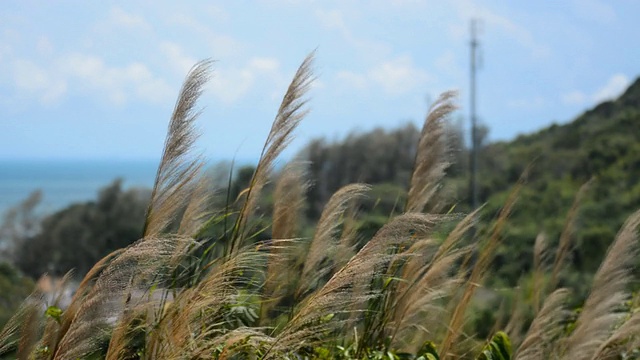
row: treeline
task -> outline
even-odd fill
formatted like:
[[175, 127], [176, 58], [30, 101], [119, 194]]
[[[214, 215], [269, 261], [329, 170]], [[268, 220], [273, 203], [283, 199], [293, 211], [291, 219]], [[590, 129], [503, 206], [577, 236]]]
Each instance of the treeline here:
[[[412, 171], [420, 132], [411, 122], [399, 128], [390, 130], [378, 128], [368, 132], [349, 134], [344, 140], [329, 142], [323, 138], [312, 140], [300, 153], [299, 158], [309, 162], [308, 175], [313, 184], [308, 193], [309, 211], [311, 217], [317, 216], [320, 210], [331, 194], [346, 184], [357, 182], [372, 184], [391, 184], [401, 188], [406, 188]], [[464, 132], [459, 122], [449, 121], [445, 128], [450, 165], [447, 170], [449, 177], [461, 177], [465, 174], [468, 162], [468, 151], [465, 146]], [[464, 202], [462, 193], [454, 201]]]
[[23, 202], [8, 211], [5, 215], [0, 234], [4, 244], [4, 257], [9, 260], [24, 273], [35, 279], [46, 273], [51, 275], [60, 276], [73, 269], [81, 277], [99, 260], [107, 254], [115, 250], [129, 245], [140, 238], [150, 191], [145, 189], [135, 189], [123, 190], [121, 180], [116, 181], [100, 190], [95, 201], [73, 204], [61, 210], [45, 216], [40, 215], [37, 206], [41, 199], [42, 194], [36, 191]]

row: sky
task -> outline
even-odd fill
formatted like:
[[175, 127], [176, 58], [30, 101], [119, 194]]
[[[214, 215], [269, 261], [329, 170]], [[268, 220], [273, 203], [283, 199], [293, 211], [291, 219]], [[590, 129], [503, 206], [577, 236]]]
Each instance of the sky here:
[[161, 152], [168, 122], [184, 76], [198, 60], [215, 59], [212, 78], [199, 102], [204, 111], [196, 124], [202, 134], [196, 146], [209, 159], [253, 159], [258, 157], [280, 101], [295, 70], [308, 53], [316, 49], [315, 82], [310, 92], [310, 110], [285, 156], [292, 156], [314, 137], [339, 140], [352, 131], [366, 131], [377, 127], [394, 128], [410, 121], [421, 125], [430, 103], [444, 90], [459, 89], [461, 110], [453, 117], [468, 127], [469, 101], [469, 21], [479, 19], [478, 119], [490, 128], [490, 140], [505, 140], [557, 123], [566, 123], [601, 101], [615, 98], [640, 75], [639, 1], [631, 0], [512, 1], [422, 0], [351, 1], [256, 0], [183, 2], [145, 1], [112, 2], [60, 1], [3, 1], [0, 19], [0, 160], [101, 159], [157, 159]]

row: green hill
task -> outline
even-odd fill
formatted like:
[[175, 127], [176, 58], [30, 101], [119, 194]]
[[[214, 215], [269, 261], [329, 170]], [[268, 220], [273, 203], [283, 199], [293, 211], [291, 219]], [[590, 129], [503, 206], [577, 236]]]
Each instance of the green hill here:
[[509, 187], [515, 183], [527, 165], [532, 164], [530, 176], [521, 194], [517, 209], [509, 221], [507, 239], [496, 264], [504, 270], [500, 272], [511, 282], [516, 281], [518, 273], [530, 269], [534, 239], [539, 232], [544, 232], [552, 244], [558, 239], [565, 223], [565, 219], [579, 188], [593, 177], [592, 182], [586, 191], [577, 212], [572, 234], [574, 248], [572, 252], [574, 268], [581, 273], [592, 273], [596, 269], [613, 237], [627, 216], [640, 207], [640, 80], [637, 80], [618, 100], [603, 102], [566, 125], [553, 125], [534, 134], [520, 136], [513, 141], [492, 144], [483, 149], [480, 176], [481, 199], [488, 202], [488, 214], [496, 210], [504, 200]]
[[[481, 201], [488, 203], [484, 211], [487, 222], [496, 214], [511, 189], [530, 164], [531, 170], [515, 211], [509, 221], [505, 242], [496, 261], [495, 268], [499, 279], [509, 285], [515, 285], [517, 279], [531, 268], [534, 239], [544, 231], [551, 247], [556, 245], [575, 197], [581, 186], [593, 178], [591, 185], [585, 193], [570, 232], [573, 246], [570, 254], [574, 268], [572, 283], [580, 282], [597, 268], [609, 244], [627, 216], [640, 207], [640, 99], [640, 80], [637, 80], [618, 100], [601, 103], [569, 123], [551, 126], [533, 134], [519, 136], [512, 141], [489, 144], [483, 148], [480, 157], [479, 189]], [[410, 124], [394, 130], [377, 129], [366, 133], [353, 133], [343, 140], [331, 142], [321, 139], [313, 140], [300, 155], [311, 162], [308, 176], [316, 183], [309, 191], [309, 216], [315, 217], [329, 196], [341, 186], [353, 182], [366, 182], [374, 185], [373, 204], [378, 209], [366, 221], [367, 233], [374, 233], [378, 223], [383, 223], [391, 211], [401, 206], [412, 165], [419, 130]], [[449, 170], [450, 176], [444, 190], [457, 211], [468, 212], [468, 177], [467, 168], [468, 150], [464, 148], [461, 128], [452, 126], [448, 133], [453, 144], [453, 165]]]

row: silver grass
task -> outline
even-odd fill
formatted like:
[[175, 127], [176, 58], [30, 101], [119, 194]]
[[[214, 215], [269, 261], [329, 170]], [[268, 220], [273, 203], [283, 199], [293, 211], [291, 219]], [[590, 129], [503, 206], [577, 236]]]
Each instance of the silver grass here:
[[[455, 350], [456, 342], [462, 334], [462, 328], [464, 324], [467, 309], [477, 288], [482, 281], [495, 255], [497, 249], [502, 240], [502, 233], [508, 219], [517, 201], [518, 195], [530, 168], [526, 168], [519, 181], [510, 193], [497, 218], [489, 237], [483, 247], [478, 254], [478, 258], [470, 273], [460, 298], [454, 306], [447, 330], [446, 334], [440, 345], [439, 352], [440, 357], [444, 360], [455, 357]], [[466, 257], [462, 272], [465, 271], [467, 261], [471, 257]]]
[[243, 280], [243, 274], [254, 271], [267, 261], [268, 252], [262, 250], [264, 246], [260, 245], [242, 249], [232, 256], [217, 259], [209, 265], [210, 270], [204, 278], [194, 287], [181, 291], [173, 300], [151, 334], [149, 344], [149, 352], [153, 358], [169, 359], [202, 346], [206, 342], [225, 334], [223, 316], [229, 305], [234, 303], [239, 289], [252, 287], [254, 280]]
[[162, 271], [170, 272], [165, 268], [174, 257], [176, 247], [183, 247], [183, 243], [192, 240], [175, 236], [166, 238], [149, 238], [137, 242], [129, 247], [119, 256], [110, 262], [108, 266], [102, 271], [95, 284], [83, 300], [76, 313], [68, 329], [60, 341], [53, 359], [67, 359], [74, 360], [78, 358], [83, 358], [97, 350], [100, 341], [104, 341], [103, 337], [107, 335], [132, 301], [142, 301], [141, 296], [147, 293], [152, 286], [162, 279]]
[[544, 293], [544, 278], [547, 256], [548, 254], [546, 237], [543, 233], [539, 233], [534, 242], [533, 271], [533, 300], [534, 310], [537, 314], [540, 308], [540, 300]]
[[343, 187], [336, 192], [330, 199], [324, 208], [316, 228], [316, 232], [311, 242], [304, 264], [298, 289], [298, 295], [302, 295], [317, 286], [319, 281], [325, 276], [330, 273], [332, 266], [325, 263], [323, 266], [323, 261], [334, 258], [338, 244], [339, 229], [343, 222], [344, 218], [344, 214], [350, 201], [363, 195], [370, 190], [370, 186], [363, 184], [351, 184]]
[[570, 293], [567, 289], [562, 288], [555, 291], [547, 297], [541, 309], [532, 322], [522, 342], [515, 352], [514, 357], [515, 360], [534, 360], [550, 358], [553, 341], [555, 341], [561, 334], [564, 329], [564, 324], [570, 312], [566, 308]]
[[179, 226], [177, 233], [186, 236], [195, 236], [197, 232], [201, 229], [210, 214], [209, 210], [209, 206], [212, 198], [211, 193], [211, 186], [210, 179], [203, 174], [197, 182], [194, 189], [190, 195], [190, 199], [186, 207]]
[[189, 73], [182, 87], [171, 118], [160, 164], [158, 168], [154, 185], [143, 229], [143, 237], [160, 235], [176, 218], [181, 209], [185, 206], [197, 183], [197, 176], [202, 166], [202, 162], [199, 156], [191, 156], [191, 149], [197, 137], [194, 128], [194, 122], [200, 113], [196, 109], [196, 103], [202, 92], [203, 87], [209, 78], [211, 61], [202, 61], [194, 66]]
[[276, 183], [274, 193], [274, 203], [272, 233], [272, 239], [292, 239], [297, 237], [297, 232], [301, 215], [305, 201], [305, 195], [310, 185], [305, 179], [305, 172], [304, 165], [299, 163], [291, 163], [286, 166], [282, 172]]
[[[305, 195], [310, 183], [305, 180], [304, 167], [298, 163], [292, 163], [285, 167], [277, 181], [274, 192], [274, 203], [272, 233], [272, 238], [276, 240], [294, 239], [298, 237], [298, 229], [305, 202]], [[298, 241], [281, 242], [273, 242], [269, 248], [271, 255], [268, 260], [263, 291], [263, 301], [261, 305], [261, 313], [260, 320], [264, 323], [268, 318], [268, 313], [276, 306], [278, 301], [289, 291], [294, 291], [295, 281], [299, 276], [295, 269], [295, 264], [294, 249], [285, 245], [300, 245]]]
[[[394, 327], [392, 341], [396, 339], [402, 341], [404, 335], [410, 335], [411, 341], [416, 338], [416, 329], [423, 327], [426, 331], [422, 335], [431, 335], [444, 328], [443, 324], [424, 320], [443, 318], [440, 314], [446, 311], [443, 300], [451, 297], [452, 293], [463, 283], [463, 279], [453, 270], [458, 261], [464, 254], [468, 253], [470, 249], [456, 249], [434, 260], [415, 273], [414, 277], [406, 279], [413, 285], [408, 288], [394, 308], [395, 319], [389, 326]], [[409, 345], [405, 342], [404, 346]]]
[[342, 229], [342, 232], [339, 239], [334, 260], [334, 268], [337, 269], [343, 267], [354, 254], [355, 256], [358, 237], [358, 218], [357, 214], [358, 212], [356, 206], [350, 206], [345, 213]]
[[278, 335], [274, 338], [272, 347], [266, 353], [264, 359], [278, 358], [278, 354], [288, 351], [294, 351], [300, 347], [312, 344], [318, 340], [317, 335], [340, 327], [343, 322], [341, 313], [360, 311], [361, 306], [375, 294], [370, 291], [366, 292], [352, 291], [359, 288], [363, 288], [384, 270], [384, 264], [388, 264], [393, 257], [389, 251], [399, 247], [409, 247], [415, 236], [425, 236], [430, 232], [435, 224], [434, 216], [419, 214], [408, 213], [396, 217], [383, 227], [344, 267], [337, 271], [325, 285], [310, 295], [301, 305], [298, 311]]
[[311, 52], [304, 60], [298, 69], [284, 96], [271, 129], [265, 143], [257, 166], [245, 195], [246, 197], [234, 229], [234, 238], [232, 239], [231, 252], [237, 251], [241, 247], [246, 234], [248, 221], [254, 210], [262, 190], [273, 171], [275, 162], [279, 155], [289, 144], [293, 137], [293, 133], [308, 111], [305, 107], [307, 102], [305, 96], [310, 87], [313, 80], [312, 68], [315, 52]]
[[550, 285], [552, 291], [557, 286], [559, 279], [559, 275], [565, 264], [565, 259], [571, 250], [574, 230], [579, 208], [585, 195], [593, 181], [591, 180], [581, 186], [576, 195], [573, 203], [570, 209], [562, 231], [560, 237], [558, 248], [556, 252], [556, 256], [554, 261]]
[[[62, 325], [58, 322], [63, 319], [55, 319], [51, 317], [47, 317], [44, 321], [44, 328], [38, 344], [35, 348], [44, 349], [49, 349], [52, 351], [56, 348], [58, 340], [61, 334], [60, 331]], [[61, 303], [61, 302], [72, 278], [73, 271], [68, 271], [63, 277], [50, 295], [51, 302], [47, 301], [45, 305], [64, 309], [63, 314], [69, 309], [65, 309]]]
[[413, 172], [411, 178], [405, 212], [419, 212], [423, 211], [438, 189], [447, 169], [450, 164], [448, 157], [445, 126], [444, 122], [447, 118], [456, 108], [454, 102], [457, 96], [455, 91], [443, 92], [431, 107], [424, 123], [418, 145]]
[[263, 332], [266, 329], [244, 327], [240, 327], [231, 331], [224, 335], [207, 342], [203, 342], [200, 346], [196, 348], [190, 356], [192, 358], [210, 359], [212, 351], [219, 347], [223, 347], [218, 359], [225, 359], [246, 358], [241, 355], [248, 354], [256, 354], [260, 350], [268, 347], [274, 339]]
[[88, 272], [80, 283], [73, 296], [69, 305], [62, 314], [60, 328], [57, 335], [55, 343], [59, 343], [59, 341], [67, 332], [79, 309], [83, 303], [86, 297], [90, 292], [99, 276], [102, 272], [112, 261], [120, 256], [126, 249], [117, 249], [104, 257], [95, 264]]
[[617, 359], [623, 349], [626, 353], [631, 353], [639, 347], [640, 347], [640, 312], [636, 310], [630, 316], [621, 326], [616, 329], [606, 341], [602, 343], [591, 359], [593, 360], [602, 359]]
[[45, 306], [45, 295], [37, 289], [25, 299], [13, 316], [9, 319], [0, 332], [0, 357], [12, 349], [17, 348], [18, 353], [17, 355], [20, 360], [28, 358], [28, 351], [37, 339], [33, 339], [33, 333], [38, 330], [34, 314], [40, 315]]
[[[429, 319], [438, 319], [436, 312], [442, 313], [444, 311], [434, 303], [446, 295], [450, 295], [460, 284], [461, 279], [465, 272], [459, 271], [455, 277], [452, 273], [442, 277], [459, 257], [469, 252], [469, 248], [460, 249], [460, 244], [472, 227], [476, 224], [480, 207], [460, 221], [435, 251], [429, 250], [433, 254], [421, 257], [417, 256], [410, 256], [403, 271], [403, 278], [407, 281], [399, 282], [397, 288], [396, 305], [394, 311], [394, 320], [389, 326], [394, 328], [391, 332], [395, 334], [412, 329], [423, 329], [423, 333], [427, 332], [424, 324], [417, 324], [412, 321], [417, 313], [430, 309]], [[417, 242], [407, 251], [410, 253], [434, 245], [433, 239]], [[431, 332], [436, 327], [441, 327], [435, 322], [430, 322]], [[435, 282], [436, 273], [439, 281]], [[391, 338], [395, 339], [396, 335]]]
[[573, 332], [563, 345], [565, 358], [578, 360], [591, 359], [601, 346], [610, 336], [614, 328], [624, 317], [625, 313], [620, 311], [620, 307], [630, 296], [627, 288], [632, 278], [631, 270], [638, 254], [638, 238], [637, 233], [640, 222], [640, 210], [630, 216], [616, 237], [599, 269], [595, 274], [591, 292], [587, 298], [580, 314], [576, 321], [575, 328]]

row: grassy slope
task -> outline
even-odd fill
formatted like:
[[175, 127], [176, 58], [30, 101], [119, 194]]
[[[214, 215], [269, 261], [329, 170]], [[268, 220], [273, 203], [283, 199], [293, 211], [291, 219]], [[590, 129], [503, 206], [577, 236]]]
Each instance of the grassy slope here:
[[[509, 221], [507, 243], [502, 248], [497, 263], [502, 266], [501, 277], [512, 284], [520, 273], [531, 267], [531, 253], [536, 235], [542, 231], [546, 233], [551, 243], [557, 242], [567, 213], [580, 186], [593, 177], [594, 181], [587, 191], [577, 215], [575, 230], [572, 237], [576, 247], [572, 254], [574, 268], [582, 272], [592, 273], [600, 262], [616, 231], [631, 212], [640, 207], [640, 185], [637, 181], [640, 176], [640, 80], [637, 80], [618, 100], [601, 103], [567, 125], [553, 125], [534, 134], [521, 136], [513, 141], [489, 145], [484, 151], [480, 177], [481, 196], [489, 205], [485, 214], [493, 214], [504, 201], [509, 187], [516, 181], [527, 165], [533, 163], [532, 171], [517, 208]], [[525, 255], [514, 261], [515, 254]]]

